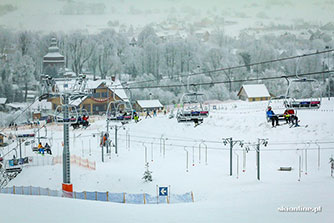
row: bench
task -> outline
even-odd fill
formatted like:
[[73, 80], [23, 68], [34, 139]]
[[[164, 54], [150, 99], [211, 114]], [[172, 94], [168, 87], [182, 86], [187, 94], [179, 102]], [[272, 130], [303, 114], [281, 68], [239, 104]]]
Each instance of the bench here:
[[4, 171], [7, 173], [20, 173], [22, 170], [22, 168], [8, 168]]

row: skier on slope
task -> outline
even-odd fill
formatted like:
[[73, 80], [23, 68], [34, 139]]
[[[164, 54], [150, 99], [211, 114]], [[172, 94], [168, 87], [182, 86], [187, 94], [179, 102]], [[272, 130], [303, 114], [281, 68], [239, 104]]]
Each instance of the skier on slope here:
[[147, 110], [145, 119], [148, 117], [152, 118], [148, 110]]

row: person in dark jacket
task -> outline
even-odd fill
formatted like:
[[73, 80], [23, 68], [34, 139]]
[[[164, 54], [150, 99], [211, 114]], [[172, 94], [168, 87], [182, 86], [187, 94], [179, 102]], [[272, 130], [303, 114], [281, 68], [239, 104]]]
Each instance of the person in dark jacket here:
[[52, 154], [52, 152], [50, 148], [51, 148], [49, 144], [47, 142], [44, 147], [47, 154], [53, 155]]
[[266, 111], [267, 116], [272, 122], [272, 127], [278, 126], [279, 125], [278, 123], [278, 119], [277, 115], [273, 112], [271, 106], [269, 106], [267, 112]]
[[149, 111], [147, 110], [145, 119], [148, 117], [152, 118]]

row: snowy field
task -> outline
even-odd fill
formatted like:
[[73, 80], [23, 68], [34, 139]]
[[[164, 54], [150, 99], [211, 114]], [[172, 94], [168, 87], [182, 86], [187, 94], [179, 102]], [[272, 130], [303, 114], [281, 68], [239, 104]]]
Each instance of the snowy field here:
[[[171, 186], [171, 193], [180, 194], [193, 190], [195, 202], [180, 204], [151, 204], [141, 205], [112, 203], [40, 196], [14, 195], [0, 194], [1, 222], [177, 222], [331, 222], [334, 216], [333, 188], [334, 179], [330, 177], [329, 159], [334, 153], [334, 98], [330, 101], [324, 98], [322, 107], [318, 110], [297, 111], [302, 127], [294, 128], [284, 125], [273, 128], [266, 122], [264, 112], [268, 102], [245, 102], [235, 101], [218, 105], [218, 110], [211, 110], [210, 115], [201, 125], [195, 128], [189, 124], [180, 124], [164, 115], [147, 119], [143, 118], [138, 124], [131, 123], [119, 131], [118, 156], [113, 153], [102, 164], [98, 137], [92, 137], [106, 130], [106, 121], [98, 116], [87, 130], [70, 130], [70, 153], [96, 162], [96, 170], [90, 170], [71, 164], [71, 179], [75, 191], [101, 191], [156, 194], [156, 186]], [[62, 164], [28, 167], [6, 186], [34, 186], [60, 190], [62, 181]], [[54, 156], [61, 155], [62, 126], [50, 125], [48, 129], [48, 135]], [[237, 143], [234, 148], [233, 159], [233, 176], [229, 176], [229, 146], [222, 143], [222, 138], [232, 137], [236, 140], [242, 140], [251, 149], [247, 154]], [[254, 145], [258, 138], [267, 138], [269, 143], [267, 147], [261, 146], [261, 181], [256, 180], [256, 154]], [[317, 213], [310, 212], [290, 213], [277, 211], [281, 207], [299, 207], [321, 207], [321, 212]], [[146, 183], [141, 179], [145, 170], [145, 145], [154, 182]], [[42, 156], [32, 153], [30, 146], [23, 147], [23, 156]], [[302, 175], [299, 182], [299, 155], [302, 159]], [[189, 172], [186, 171], [186, 150], [189, 151]], [[165, 138], [165, 156], [160, 144], [160, 137]], [[293, 171], [277, 171], [281, 167], [291, 167]], [[126, 142], [126, 134], [130, 135], [130, 144]], [[204, 147], [204, 143], [208, 147], [207, 156]], [[19, 130], [27, 133], [31, 130]], [[239, 157], [239, 166], [237, 166], [237, 157]], [[199, 143], [202, 147], [200, 156]], [[320, 146], [320, 163], [318, 156]]]

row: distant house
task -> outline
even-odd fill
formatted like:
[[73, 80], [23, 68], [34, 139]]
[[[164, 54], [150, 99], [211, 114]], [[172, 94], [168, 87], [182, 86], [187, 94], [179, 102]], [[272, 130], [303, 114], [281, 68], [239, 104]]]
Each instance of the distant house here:
[[270, 95], [265, 85], [263, 84], [251, 84], [249, 85], [242, 85], [241, 89], [239, 91], [237, 96], [242, 100], [254, 101], [259, 101], [268, 100], [270, 99]]
[[0, 98], [0, 111], [3, 111], [7, 108], [5, 108], [7, 100], [7, 98]]
[[156, 109], [161, 110], [159, 109], [163, 109], [163, 105], [161, 104], [159, 100], [137, 100], [135, 105], [135, 109], [138, 111], [151, 111]]

